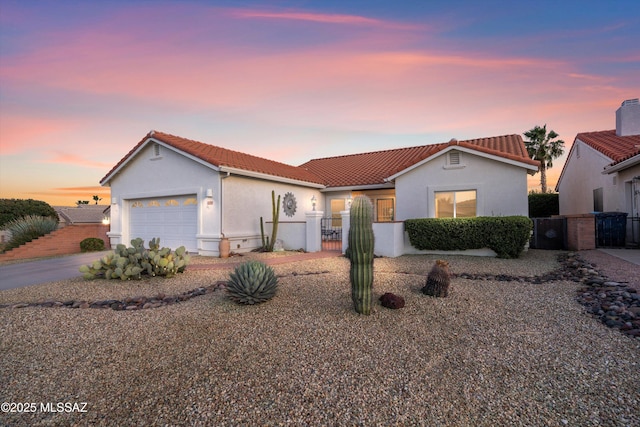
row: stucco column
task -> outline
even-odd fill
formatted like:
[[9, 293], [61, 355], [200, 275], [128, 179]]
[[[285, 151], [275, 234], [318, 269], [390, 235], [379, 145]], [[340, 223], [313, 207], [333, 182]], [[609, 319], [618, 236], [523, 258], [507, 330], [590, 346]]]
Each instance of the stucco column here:
[[305, 213], [306, 221], [306, 246], [305, 250], [308, 252], [318, 252], [322, 250], [321, 229], [321, 220], [323, 216], [324, 212], [322, 211], [313, 211]]
[[344, 255], [348, 246], [348, 235], [350, 227], [350, 210], [345, 210], [340, 212], [342, 220], [342, 252]]

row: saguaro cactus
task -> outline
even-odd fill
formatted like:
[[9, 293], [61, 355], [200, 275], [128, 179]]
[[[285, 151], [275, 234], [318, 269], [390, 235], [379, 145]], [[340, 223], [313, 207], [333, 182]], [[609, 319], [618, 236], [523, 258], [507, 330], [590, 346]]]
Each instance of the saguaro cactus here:
[[373, 280], [374, 238], [372, 225], [373, 219], [373, 207], [369, 198], [365, 196], [358, 196], [352, 202], [350, 214], [350, 230], [349, 228], [347, 255], [350, 260], [350, 277], [352, 292], [352, 298], [356, 312], [362, 314], [369, 315], [371, 308]]

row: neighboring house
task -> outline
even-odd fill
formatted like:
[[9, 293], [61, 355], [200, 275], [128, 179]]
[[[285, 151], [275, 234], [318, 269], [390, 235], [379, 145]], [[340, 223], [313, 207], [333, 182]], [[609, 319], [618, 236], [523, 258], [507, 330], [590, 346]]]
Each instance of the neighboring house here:
[[528, 215], [527, 175], [537, 172], [539, 163], [530, 159], [520, 135], [511, 135], [438, 144], [311, 160], [298, 167], [151, 130], [100, 182], [111, 187], [111, 244], [128, 243], [137, 236], [147, 240], [160, 236], [162, 246], [175, 247], [183, 245], [190, 251], [205, 255], [218, 255], [218, 243], [223, 236], [230, 239], [232, 251], [248, 251], [261, 246], [260, 217], [268, 224], [272, 216], [271, 190], [282, 196], [278, 237], [282, 239], [286, 249], [307, 248], [305, 225], [309, 219], [322, 213], [338, 224], [351, 199], [360, 194], [368, 195], [374, 203], [376, 221], [390, 223], [418, 217], [446, 217]]
[[74, 224], [107, 224], [109, 221], [109, 214], [110, 206], [90, 204], [79, 204], [75, 207], [63, 206], [55, 206], [54, 209], [57, 213], [59, 217], [59, 228]]
[[559, 206], [561, 215], [572, 215], [602, 212], [628, 213], [627, 240], [636, 238], [637, 230], [632, 230], [633, 226], [638, 227], [637, 219], [640, 211], [640, 104], [638, 99], [624, 101], [616, 113], [616, 130], [579, 133], [576, 137], [560, 176], [556, 189], [559, 193]]

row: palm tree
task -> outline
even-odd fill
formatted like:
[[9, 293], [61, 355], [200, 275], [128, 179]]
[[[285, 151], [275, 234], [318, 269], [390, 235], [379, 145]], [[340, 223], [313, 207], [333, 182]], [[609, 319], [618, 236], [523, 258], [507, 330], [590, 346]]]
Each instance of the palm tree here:
[[542, 127], [536, 126], [523, 134], [530, 140], [524, 142], [528, 153], [532, 159], [540, 161], [540, 180], [542, 193], [547, 193], [547, 187], [546, 170], [553, 166], [553, 160], [561, 156], [564, 152], [564, 140], [553, 140], [559, 136], [555, 131], [551, 130], [547, 133], [546, 124]]

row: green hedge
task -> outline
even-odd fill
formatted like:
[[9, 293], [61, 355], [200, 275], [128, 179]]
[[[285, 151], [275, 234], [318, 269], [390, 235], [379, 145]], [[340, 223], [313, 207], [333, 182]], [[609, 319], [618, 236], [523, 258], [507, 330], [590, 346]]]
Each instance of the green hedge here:
[[405, 221], [405, 229], [408, 233], [412, 246], [420, 250], [459, 250], [478, 249], [487, 247], [495, 251], [500, 258], [515, 258], [519, 257], [530, 238], [532, 227], [532, 222], [529, 218], [522, 216], [511, 216], [507, 217], [442, 218], [431, 218], [410, 219]]
[[53, 217], [56, 221], [60, 220], [55, 210], [50, 205], [43, 201], [39, 201], [31, 199], [0, 199], [0, 229], [4, 229], [9, 222], [17, 220], [23, 217], [30, 216]]
[[84, 238], [80, 243], [81, 252], [101, 251], [105, 250], [105, 245], [103, 239], [94, 237]]
[[559, 193], [531, 193], [528, 195], [529, 217], [534, 218], [548, 217], [559, 214]]

